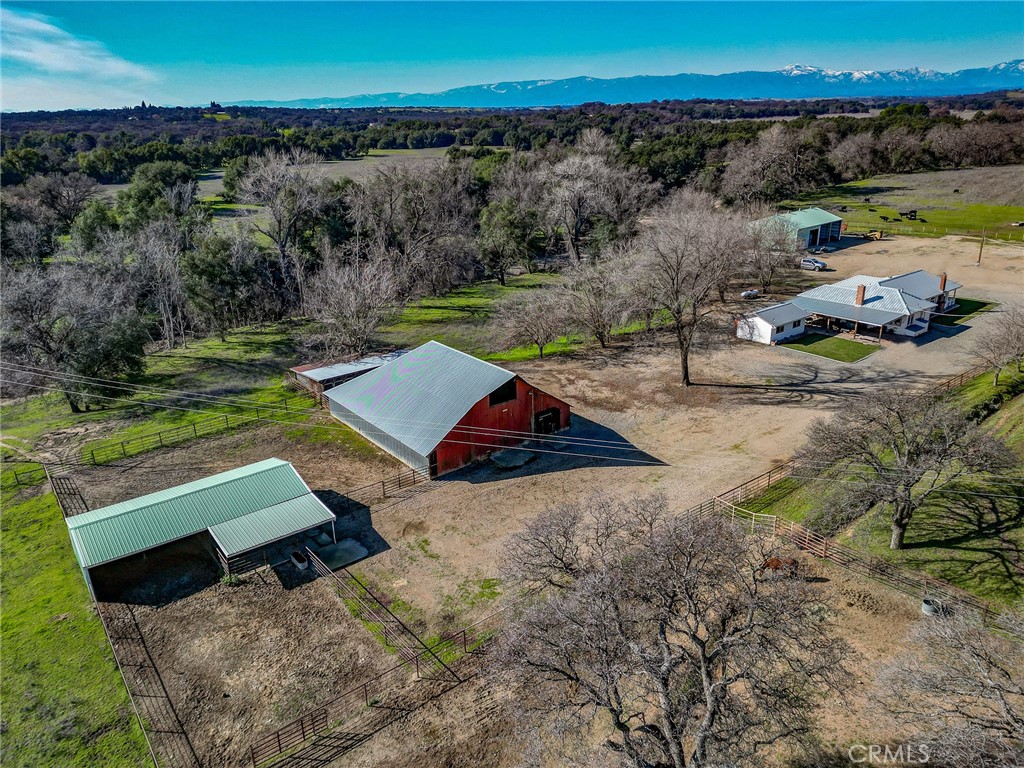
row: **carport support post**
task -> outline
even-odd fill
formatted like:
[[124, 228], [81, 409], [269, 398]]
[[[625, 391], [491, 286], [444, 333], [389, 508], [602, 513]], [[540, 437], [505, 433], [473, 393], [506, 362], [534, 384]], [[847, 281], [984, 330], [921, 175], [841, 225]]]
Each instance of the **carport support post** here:
[[89, 572], [88, 568], [82, 568], [83, 575], [90, 595], [94, 603], [98, 602], [96, 596]]

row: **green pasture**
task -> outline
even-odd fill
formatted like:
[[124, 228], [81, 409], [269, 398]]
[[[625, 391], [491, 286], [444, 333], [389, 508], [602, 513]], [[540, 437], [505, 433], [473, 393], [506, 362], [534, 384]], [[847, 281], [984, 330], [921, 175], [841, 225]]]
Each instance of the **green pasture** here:
[[4, 766], [30, 768], [91, 768], [98, 765], [119, 767], [152, 765], [148, 750], [106, 638], [73, 555], [67, 529], [53, 494], [15, 485], [12, 471], [0, 469], [3, 503], [0, 521], [3, 540], [3, 620], [0, 628], [3, 650], [0, 660], [0, 697], [4, 701], [3, 726]]
[[[885, 175], [815, 190], [786, 202], [783, 207], [796, 208], [812, 205], [835, 210], [845, 205], [846, 211], [837, 211], [845, 220], [851, 233], [872, 229], [931, 237], [949, 234], [979, 234], [984, 230], [987, 236], [1014, 241], [1024, 241], [1024, 228], [1011, 226], [1013, 222], [1024, 221], [1024, 194], [1020, 180], [1021, 166]], [[912, 208], [918, 211], [918, 220], [890, 221]], [[884, 215], [890, 222], [882, 221]]]
[[[839, 538], [843, 543], [868, 555], [940, 578], [997, 605], [1010, 605], [1024, 592], [1024, 484], [994, 476], [974, 475], [960, 479], [928, 501], [914, 516], [905, 538], [905, 548], [898, 551], [889, 550], [890, 524], [885, 510], [876, 508], [850, 526]], [[983, 423], [992, 433], [1004, 439], [1024, 463], [1024, 395], [1020, 379], [1005, 372], [998, 387], [992, 384], [992, 373], [986, 373], [966, 383], [954, 395], [967, 410], [976, 410], [983, 405], [996, 409]], [[744, 500], [740, 506], [751, 511], [770, 514], [815, 528], [823, 494], [828, 491], [825, 481], [789, 478], [779, 482], [760, 495]]]

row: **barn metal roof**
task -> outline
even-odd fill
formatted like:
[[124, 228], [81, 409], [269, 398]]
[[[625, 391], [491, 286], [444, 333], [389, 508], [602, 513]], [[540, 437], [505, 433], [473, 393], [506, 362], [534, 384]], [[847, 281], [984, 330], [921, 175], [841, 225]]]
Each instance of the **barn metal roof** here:
[[816, 227], [835, 222], [841, 222], [843, 218], [816, 207], [812, 207], [796, 211], [778, 214], [759, 221], [778, 220], [784, 222], [793, 229], [798, 230]]
[[389, 362], [406, 353], [409, 350], [399, 350], [383, 355], [371, 356], [352, 361], [341, 363], [336, 363], [324, 366], [297, 366], [291, 370], [310, 380], [319, 382], [331, 379], [347, 376], [374, 369]]
[[379, 444], [382, 438], [397, 442], [419, 456], [427, 457], [475, 404], [503, 384], [515, 377], [513, 373], [434, 341], [430, 341], [383, 366], [327, 391], [326, 395], [332, 402], [332, 414], [346, 422], [347, 412], [357, 416], [350, 425]]
[[[249, 523], [239, 524], [238, 531], [249, 525], [253, 531], [262, 523], [267, 542], [281, 537], [273, 535], [283, 526], [296, 525], [308, 518], [309, 502], [301, 498], [312, 495], [309, 488], [289, 462], [273, 458], [68, 518], [67, 523], [76, 557], [83, 568], [88, 568], [156, 547], [262, 510], [276, 509], [276, 516], [250, 518]], [[335, 517], [317, 500], [326, 516], [320, 523]]]
[[756, 311], [754, 315], [774, 326], [778, 326], [804, 319], [810, 316], [810, 313], [802, 309], [792, 302], [785, 302]]

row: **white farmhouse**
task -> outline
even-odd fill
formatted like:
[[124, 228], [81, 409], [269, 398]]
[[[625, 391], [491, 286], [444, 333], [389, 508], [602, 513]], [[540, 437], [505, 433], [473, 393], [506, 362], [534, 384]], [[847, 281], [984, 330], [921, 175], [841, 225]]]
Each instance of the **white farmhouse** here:
[[790, 301], [760, 310], [741, 318], [737, 324], [737, 338], [769, 344], [798, 335], [806, 329], [808, 323], [836, 329], [850, 329], [855, 333], [876, 333], [880, 340], [885, 331], [894, 335], [915, 337], [928, 332], [932, 315], [945, 312], [956, 306], [956, 292], [962, 285], [948, 279], [946, 274], [934, 275], [924, 270], [918, 270], [884, 278], [858, 275], [827, 285], [822, 285], [801, 293]]
[[740, 319], [737, 324], [737, 337], [741, 339], [765, 344], [769, 344], [795, 337], [803, 333], [807, 314], [791, 302], [786, 302], [757, 311]]

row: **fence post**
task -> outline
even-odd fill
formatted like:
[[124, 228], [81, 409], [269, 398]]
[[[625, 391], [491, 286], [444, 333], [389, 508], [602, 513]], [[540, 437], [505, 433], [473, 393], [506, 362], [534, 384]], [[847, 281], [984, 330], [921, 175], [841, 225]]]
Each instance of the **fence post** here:
[[197, 427], [195, 422], [193, 422], [192, 428], [193, 426], [194, 437], [198, 438]]
[[226, 414], [224, 415], [225, 427], [226, 429], [230, 427], [229, 422], [228, 415]]
[[385, 481], [383, 480], [381, 481], [382, 493], [382, 498], [386, 498], [387, 496], [386, 492]]
[[127, 458], [126, 447], [125, 449], [125, 444], [123, 441], [120, 443], [122, 451], [123, 457], [123, 458]]
[[96, 465], [95, 449], [90, 449], [90, 453], [92, 464]]
[[158, 432], [157, 435], [160, 446], [160, 447], [164, 447], [164, 445], [162, 437], [162, 432]]
[[363, 685], [364, 699], [366, 706], [370, 706], [370, 699], [368, 693], [368, 683], [364, 683]]

